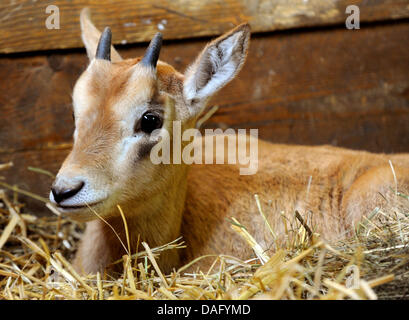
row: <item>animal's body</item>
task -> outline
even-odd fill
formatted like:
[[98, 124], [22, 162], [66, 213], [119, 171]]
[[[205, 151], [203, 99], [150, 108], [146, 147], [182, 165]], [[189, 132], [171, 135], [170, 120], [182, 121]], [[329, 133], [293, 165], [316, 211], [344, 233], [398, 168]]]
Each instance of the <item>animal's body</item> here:
[[[291, 223], [295, 210], [306, 216], [311, 215], [311, 227], [325, 239], [332, 240], [351, 234], [355, 225], [360, 219], [386, 200], [380, 195], [396, 188], [396, 181], [400, 190], [409, 190], [409, 154], [386, 155], [355, 151], [327, 146], [317, 147], [278, 145], [258, 140], [258, 169], [255, 175], [239, 175], [239, 165], [221, 164], [153, 164], [149, 155], [159, 140], [151, 129], [157, 129], [160, 136], [166, 128], [172, 141], [171, 122], [180, 120], [183, 130], [193, 128], [209, 97], [235, 76], [245, 61], [250, 33], [248, 25], [242, 25], [210, 43], [184, 75], [158, 59], [161, 39], [155, 37], [143, 59], [122, 60], [110, 44], [110, 33], [105, 30], [97, 46], [100, 35], [83, 11], [81, 19], [84, 40], [91, 63], [77, 83], [73, 95], [76, 126], [73, 149], [60, 170], [50, 195], [61, 211], [75, 218], [89, 221], [75, 260], [76, 269], [86, 273], [100, 271], [124, 255], [125, 251], [111, 228], [115, 228], [126, 245], [124, 224], [117, 208], [118, 204], [125, 214], [130, 236], [131, 252], [137, 250], [137, 244], [144, 240], [151, 247], [162, 245], [182, 236], [188, 248], [163, 252], [159, 259], [159, 265], [165, 273], [203, 254], [228, 254], [244, 259], [250, 258], [253, 253], [246, 243], [231, 229], [229, 219], [234, 216], [265, 249], [271, 246], [273, 239], [257, 207], [254, 194], [258, 194], [264, 212], [280, 243], [285, 243], [283, 216]], [[93, 210], [105, 219], [111, 227], [95, 215]], [[209, 263], [203, 260], [203, 267]]]
[[[166, 271], [179, 267], [202, 255], [228, 254], [243, 259], [248, 259], [254, 255], [250, 247], [231, 227], [231, 217], [236, 218], [265, 250], [272, 248], [273, 238], [258, 209], [254, 195], [258, 194], [263, 211], [283, 246], [289, 233], [284, 228], [283, 214], [287, 219], [287, 229], [295, 220], [294, 213], [297, 209], [302, 215], [309, 218], [310, 227], [329, 242], [351, 236], [357, 223], [376, 208], [386, 204], [385, 196], [396, 188], [393, 172], [389, 164], [391, 159], [397, 177], [399, 190], [409, 190], [409, 158], [408, 154], [394, 155], [385, 155], [350, 150], [328, 146], [318, 146], [314, 147], [273, 144], [259, 140], [259, 170], [255, 175], [239, 175], [240, 165], [192, 165], [186, 168], [186, 172], [171, 182], [159, 192], [164, 198], [164, 206], [154, 215], [148, 215], [144, 217], [127, 218], [132, 237], [130, 242], [135, 245], [138, 241], [138, 235], [152, 247], [159, 246], [182, 235], [187, 247], [162, 254], [161, 267]], [[89, 222], [77, 260], [89, 261], [88, 270], [96, 270], [126, 253], [110, 228], [100, 220]], [[115, 229], [121, 231], [122, 241], [126, 243], [122, 218], [118, 216], [108, 219]], [[208, 267], [214, 258], [204, 259], [194, 266]], [[177, 217], [177, 221], [167, 220], [163, 213], [174, 209], [171, 218]], [[125, 205], [123, 210], [128, 213], [133, 210]]]

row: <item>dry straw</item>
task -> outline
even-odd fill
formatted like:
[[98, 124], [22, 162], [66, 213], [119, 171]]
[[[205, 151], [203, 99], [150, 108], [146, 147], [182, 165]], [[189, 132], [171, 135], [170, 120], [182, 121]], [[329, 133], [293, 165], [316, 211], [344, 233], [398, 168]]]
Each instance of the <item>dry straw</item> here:
[[[165, 250], [179, 250], [185, 247], [182, 238], [157, 248], [150, 248], [146, 242], [141, 243], [144, 250], [137, 253], [129, 252], [130, 243], [122, 244], [128, 253], [115, 263], [123, 265], [123, 272], [115, 275], [103, 274], [84, 276], [77, 273], [70, 263], [78, 244], [84, 226], [59, 215], [38, 217], [24, 211], [24, 205], [16, 200], [19, 193], [45, 202], [44, 210], [59, 213], [42, 197], [1, 182], [0, 191], [0, 298], [5, 299], [208, 299], [352, 299], [407, 298], [409, 284], [409, 200], [407, 196], [394, 190], [390, 207], [377, 208], [357, 226], [355, 237], [342, 242], [330, 244], [321, 240], [317, 234], [313, 234], [299, 212], [295, 213], [297, 224], [287, 230], [297, 237], [284, 249], [278, 249], [270, 256], [238, 220], [232, 217], [232, 227], [254, 251], [254, 258], [245, 261], [226, 255], [209, 255], [215, 260], [210, 270], [200, 270], [194, 273], [186, 273], [187, 269], [204, 257], [199, 257], [185, 266], [167, 275], [162, 272], [156, 262], [158, 256]], [[118, 206], [127, 234], [126, 213]], [[255, 200], [261, 215], [265, 217], [257, 194]], [[265, 219], [265, 224], [276, 239], [273, 229]], [[0, 169], [10, 169], [10, 164], [0, 164]]]

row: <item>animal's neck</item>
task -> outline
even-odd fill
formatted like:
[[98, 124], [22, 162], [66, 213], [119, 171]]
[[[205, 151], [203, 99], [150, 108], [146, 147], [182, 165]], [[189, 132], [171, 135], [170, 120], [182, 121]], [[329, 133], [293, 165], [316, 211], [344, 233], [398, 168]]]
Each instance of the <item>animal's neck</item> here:
[[[143, 247], [136, 248], [137, 244], [143, 241], [148, 243], [149, 247], [153, 248], [171, 242], [180, 236], [181, 225], [187, 187], [187, 166], [183, 164], [179, 165], [170, 165], [171, 167], [167, 168], [167, 172], [170, 176], [153, 195], [146, 199], [140, 199], [121, 204], [121, 208], [126, 218], [129, 234], [131, 250], [131, 254], [139, 250], [143, 250]], [[127, 246], [127, 242], [123, 220], [118, 211], [112, 216], [106, 220], [116, 231], [119, 234], [124, 245]], [[175, 249], [170, 251], [161, 253], [161, 264], [165, 269], [168, 264], [171, 267], [177, 265], [179, 257]], [[119, 251], [119, 257], [125, 253], [120, 242], [107, 225], [105, 225], [106, 232], [115, 236], [110, 238], [110, 242], [115, 243], [113, 250]]]

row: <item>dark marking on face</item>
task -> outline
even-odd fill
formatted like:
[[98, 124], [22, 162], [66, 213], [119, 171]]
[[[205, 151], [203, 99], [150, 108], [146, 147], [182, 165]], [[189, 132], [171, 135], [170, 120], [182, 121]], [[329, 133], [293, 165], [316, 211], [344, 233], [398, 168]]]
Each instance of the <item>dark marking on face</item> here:
[[152, 149], [158, 142], [159, 141], [144, 141], [140, 146], [137, 152], [138, 156], [138, 160], [141, 160], [150, 155], [150, 153]]

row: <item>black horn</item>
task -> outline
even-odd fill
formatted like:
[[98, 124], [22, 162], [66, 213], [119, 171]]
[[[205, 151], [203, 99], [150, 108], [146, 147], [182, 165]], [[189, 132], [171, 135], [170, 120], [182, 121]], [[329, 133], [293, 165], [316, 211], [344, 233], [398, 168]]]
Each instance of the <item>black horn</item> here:
[[147, 66], [151, 66], [154, 68], [156, 68], [157, 63], [159, 56], [162, 44], [162, 34], [158, 32], [151, 41], [146, 51], [144, 56], [141, 61], [141, 63]]
[[110, 61], [111, 57], [110, 58], [111, 52], [111, 41], [112, 35], [110, 27], [106, 27], [100, 37], [96, 52], [96, 56], [94, 56], [98, 59], [102, 59]]

